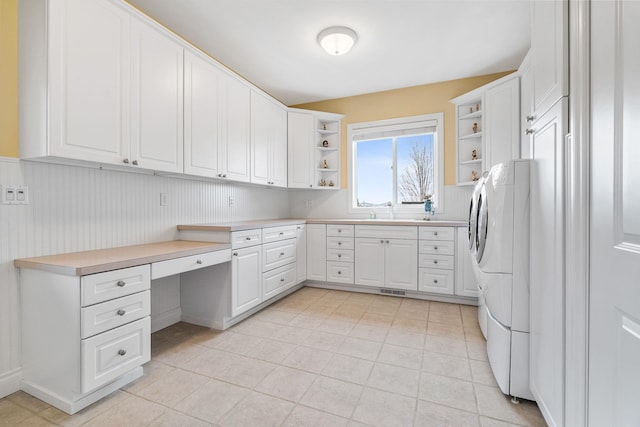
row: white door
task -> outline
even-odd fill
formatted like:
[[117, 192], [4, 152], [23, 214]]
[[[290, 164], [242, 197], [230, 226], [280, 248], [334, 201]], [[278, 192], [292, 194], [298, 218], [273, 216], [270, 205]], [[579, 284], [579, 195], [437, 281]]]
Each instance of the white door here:
[[640, 420], [640, 186], [638, 126], [640, 114], [640, 18], [640, 2], [620, 1], [612, 2], [592, 2], [591, 55], [592, 107], [591, 154], [592, 164], [590, 232], [590, 288], [588, 421], [590, 426], [639, 426]]
[[49, 3], [50, 22], [49, 27], [49, 48], [53, 54], [49, 56], [50, 101], [50, 154], [54, 156], [121, 165], [129, 155], [129, 141], [130, 53], [129, 16], [122, 9], [108, 1], [54, 0]]
[[236, 316], [256, 306], [262, 302], [262, 246], [258, 245], [252, 247], [235, 250], [232, 254], [232, 316]]
[[183, 173], [183, 48], [166, 34], [155, 29], [143, 22], [132, 20], [132, 116], [131, 161], [134, 166], [169, 172]]
[[456, 245], [455, 278], [455, 294], [458, 295], [478, 298], [479, 291], [472, 265], [471, 254], [468, 247], [469, 243], [469, 237], [468, 229], [463, 227], [456, 228]]
[[492, 166], [520, 158], [520, 82], [517, 76], [488, 90], [485, 95], [484, 110], [484, 125], [485, 141], [484, 164], [485, 170], [490, 170]]
[[270, 101], [256, 92], [251, 92], [251, 182], [258, 184], [272, 184], [271, 171], [272, 157], [271, 130], [272, 124], [270, 123], [273, 117], [270, 113], [271, 105]]
[[385, 259], [384, 263], [385, 267], [385, 287], [392, 288], [417, 291], [418, 275], [418, 240], [390, 239], [385, 241]]
[[210, 177], [216, 177], [220, 174], [218, 150], [219, 142], [219, 97], [218, 92], [220, 71], [211, 62], [191, 52], [185, 52], [184, 101], [184, 173]]
[[287, 149], [288, 145], [287, 136], [287, 113], [284, 108], [276, 104], [272, 104], [271, 125], [271, 131], [272, 139], [271, 143], [272, 149], [271, 178], [273, 185], [286, 188], [287, 186]]
[[307, 234], [307, 280], [326, 281], [326, 225], [324, 224], [306, 224]]
[[383, 287], [385, 276], [385, 248], [383, 239], [373, 238], [355, 238], [355, 245], [354, 253], [355, 261], [355, 284], [377, 287]]
[[312, 187], [313, 179], [313, 157], [315, 149], [314, 146], [314, 116], [310, 113], [288, 112], [288, 188], [307, 188]]
[[250, 131], [251, 127], [250, 110], [250, 88], [239, 80], [225, 73], [220, 73], [220, 88], [221, 140], [219, 154], [221, 158], [221, 172], [229, 179], [236, 181], [250, 182]]

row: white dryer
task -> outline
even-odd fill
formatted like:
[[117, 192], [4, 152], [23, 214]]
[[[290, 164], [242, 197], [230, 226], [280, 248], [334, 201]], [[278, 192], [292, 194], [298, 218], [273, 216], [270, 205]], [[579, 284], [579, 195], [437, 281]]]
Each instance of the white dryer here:
[[516, 160], [494, 166], [476, 186], [470, 208], [470, 246], [474, 270], [480, 291], [479, 322], [486, 338], [489, 361], [498, 385], [505, 394], [532, 400], [533, 396], [529, 389], [529, 225], [529, 160]]

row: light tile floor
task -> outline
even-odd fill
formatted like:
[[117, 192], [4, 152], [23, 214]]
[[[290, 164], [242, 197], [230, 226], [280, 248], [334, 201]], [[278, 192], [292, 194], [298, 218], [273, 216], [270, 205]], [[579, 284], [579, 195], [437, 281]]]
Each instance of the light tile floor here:
[[72, 416], [70, 416], [20, 391], [0, 400], [0, 426], [212, 426], [432, 426], [545, 426], [544, 421], [535, 403], [526, 401], [514, 406], [498, 389], [487, 361], [485, 345], [477, 323], [477, 309], [469, 306], [311, 288], [304, 288], [224, 332], [180, 323], [152, 335], [152, 361], [147, 364], [142, 378]]

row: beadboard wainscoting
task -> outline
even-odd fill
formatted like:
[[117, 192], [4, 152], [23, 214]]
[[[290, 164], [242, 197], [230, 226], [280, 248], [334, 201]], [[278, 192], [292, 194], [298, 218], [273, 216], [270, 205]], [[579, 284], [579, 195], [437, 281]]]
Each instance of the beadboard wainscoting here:
[[[19, 388], [21, 374], [19, 289], [17, 271], [12, 264], [14, 259], [52, 254], [165, 241], [178, 238], [176, 224], [218, 222], [289, 217], [287, 190], [223, 182], [201, 181], [176, 177], [160, 176], [36, 162], [29, 162], [0, 157], [0, 185], [29, 186], [29, 205], [0, 205], [0, 397], [10, 394]], [[153, 310], [159, 321], [167, 322], [179, 315], [179, 280], [158, 282], [157, 301]], [[160, 206], [160, 193], [167, 194], [167, 206]]]
[[[289, 190], [289, 212], [291, 217], [298, 218], [369, 218], [371, 211], [375, 211], [378, 219], [387, 219], [389, 215], [387, 208], [383, 207], [368, 209], [361, 213], [350, 213], [348, 208], [349, 198], [348, 190], [343, 189], [332, 191], [304, 190]], [[468, 215], [469, 201], [473, 190], [473, 186], [444, 186], [444, 206], [437, 209], [433, 219], [460, 220], [467, 221]], [[397, 219], [407, 218], [415, 219], [424, 217], [423, 211], [416, 213], [409, 214], [394, 212]]]

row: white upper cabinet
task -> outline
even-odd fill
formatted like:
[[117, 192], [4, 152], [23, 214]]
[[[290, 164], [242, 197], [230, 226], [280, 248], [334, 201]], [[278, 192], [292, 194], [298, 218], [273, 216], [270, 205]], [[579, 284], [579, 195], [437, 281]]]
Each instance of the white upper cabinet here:
[[219, 149], [221, 177], [237, 181], [250, 182], [251, 119], [251, 88], [236, 78], [225, 73], [220, 73], [220, 95], [221, 99], [220, 112], [221, 137]]
[[271, 185], [283, 187], [287, 187], [287, 113], [284, 107], [269, 99], [256, 91], [251, 91], [251, 183]]
[[540, 116], [558, 101], [562, 97], [568, 95], [568, 10], [569, 1], [561, 0], [551, 1], [534, 1], [532, 11], [532, 34], [531, 47], [533, 75], [533, 93], [534, 119]]
[[488, 89], [485, 94], [484, 108], [485, 114], [485, 170], [490, 170], [493, 165], [520, 158], [520, 84], [518, 76], [512, 78]]
[[220, 135], [220, 100], [219, 91], [220, 71], [211, 61], [187, 50], [185, 53], [184, 98], [184, 173], [212, 177], [217, 177], [221, 174], [220, 169], [221, 160], [219, 155]]
[[130, 86], [129, 37], [130, 17], [124, 10], [107, 1], [65, 0], [53, 0], [48, 3], [40, 0], [19, 1], [19, 71], [21, 80], [19, 109], [20, 131], [20, 154], [24, 159], [50, 156], [120, 165], [129, 156]]
[[314, 171], [314, 118], [311, 112], [288, 111], [288, 188], [312, 188], [315, 174]]
[[169, 172], [183, 172], [183, 47], [164, 32], [132, 18], [132, 90], [131, 151], [132, 163], [137, 162], [140, 167]]

